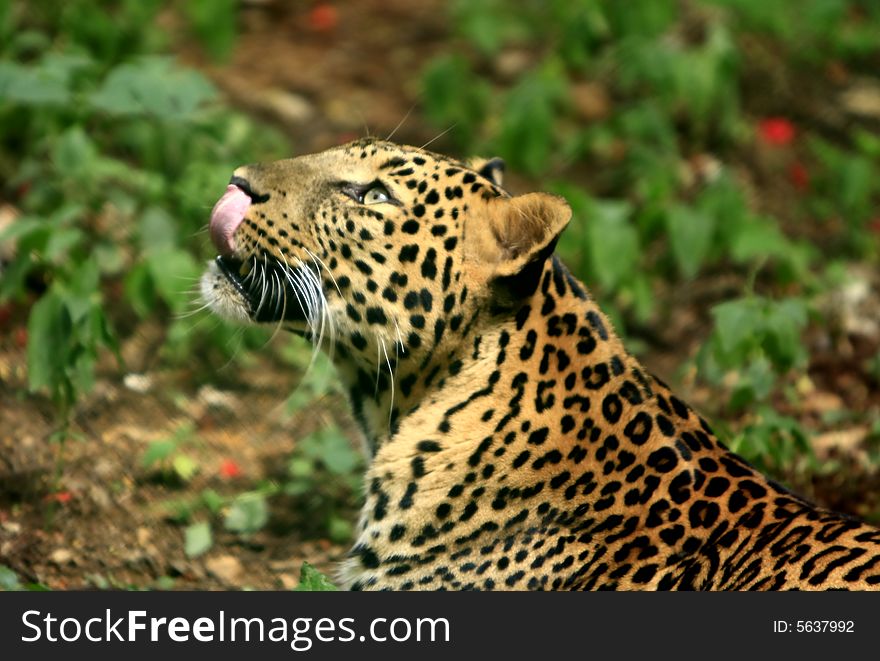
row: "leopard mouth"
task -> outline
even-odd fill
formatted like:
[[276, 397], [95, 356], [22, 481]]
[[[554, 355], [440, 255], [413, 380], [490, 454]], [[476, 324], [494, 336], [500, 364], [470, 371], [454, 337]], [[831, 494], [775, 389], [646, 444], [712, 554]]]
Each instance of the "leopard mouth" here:
[[270, 323], [282, 321], [297, 322], [307, 321], [303, 304], [305, 292], [303, 287], [310, 281], [296, 268], [287, 267], [271, 257], [260, 259], [254, 256], [243, 261], [231, 256], [216, 256], [215, 262], [220, 272], [242, 297], [247, 304], [250, 318], [256, 323]]

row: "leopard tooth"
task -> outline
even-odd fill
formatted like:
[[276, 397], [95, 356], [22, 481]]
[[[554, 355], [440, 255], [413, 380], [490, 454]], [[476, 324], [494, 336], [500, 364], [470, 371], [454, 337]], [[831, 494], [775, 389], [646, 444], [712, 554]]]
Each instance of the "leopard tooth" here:
[[246, 277], [250, 273], [252, 269], [252, 265], [250, 260], [246, 260], [248, 261], [243, 262], [239, 270], [239, 276]]

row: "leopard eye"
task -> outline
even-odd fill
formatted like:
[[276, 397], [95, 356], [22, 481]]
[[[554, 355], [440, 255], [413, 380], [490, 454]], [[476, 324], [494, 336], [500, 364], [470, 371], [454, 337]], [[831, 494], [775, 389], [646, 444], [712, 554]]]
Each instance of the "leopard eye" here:
[[391, 200], [390, 194], [384, 186], [378, 184], [373, 186], [364, 193], [361, 200], [362, 203], [367, 205], [372, 204], [376, 204], [388, 202]]

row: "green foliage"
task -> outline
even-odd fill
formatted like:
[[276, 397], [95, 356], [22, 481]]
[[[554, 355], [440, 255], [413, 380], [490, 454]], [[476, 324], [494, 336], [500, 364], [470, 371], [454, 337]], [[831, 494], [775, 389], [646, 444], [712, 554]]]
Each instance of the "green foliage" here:
[[12, 569], [4, 565], [0, 565], [0, 591], [15, 591], [21, 589], [21, 584], [17, 575]]
[[715, 217], [702, 212], [698, 208], [677, 204], [670, 207], [665, 214], [668, 233], [673, 256], [683, 276], [690, 279], [696, 276], [709, 252], [715, 227]]
[[7, 591], [27, 591], [40, 592], [47, 591], [50, 589], [41, 583], [30, 583], [22, 584], [20, 579], [16, 572], [4, 565], [0, 565], [0, 592]]
[[770, 406], [764, 405], [759, 407], [753, 420], [730, 435], [728, 442], [731, 449], [757, 465], [762, 471], [779, 472], [795, 465], [800, 458], [805, 458], [815, 467], [815, 455], [806, 433], [793, 417], [781, 415]]
[[701, 356], [703, 373], [710, 379], [720, 383], [732, 371], [735, 375], [735, 384], [730, 406], [736, 409], [758, 400], [766, 400], [776, 383], [776, 378], [794, 368], [804, 368], [808, 355], [800, 339], [808, 319], [808, 310], [804, 301], [797, 298], [789, 298], [776, 301], [755, 295], [718, 304], [711, 309], [715, 323], [714, 331]]
[[858, 255], [870, 255], [872, 242], [866, 241], [867, 223], [875, 217], [880, 203], [880, 154], [876, 153], [877, 142], [862, 137], [859, 143], [860, 149], [856, 151], [839, 148], [820, 138], [813, 138], [809, 144], [820, 165], [809, 204], [811, 210], [816, 216], [828, 220], [841, 219], [846, 229], [842, 242], [844, 247]]
[[164, 481], [185, 483], [190, 481], [199, 470], [199, 465], [192, 456], [180, 450], [193, 442], [194, 432], [192, 424], [184, 424], [179, 427], [170, 438], [160, 439], [149, 444], [141, 459], [142, 466], [149, 469], [158, 470]]
[[165, 122], [188, 123], [210, 101], [215, 97], [214, 87], [200, 74], [191, 70], [177, 69], [170, 58], [150, 56], [137, 59], [116, 66], [89, 97], [91, 105], [97, 110], [115, 117], [135, 116]]
[[249, 535], [259, 530], [267, 523], [269, 516], [265, 494], [258, 492], [248, 492], [240, 495], [232, 501], [226, 514], [224, 524], [227, 530], [243, 535]]
[[863, 57], [876, 52], [876, 35], [880, 25], [880, 6], [870, 0], [775, 0], [771, 3], [760, 0], [703, 0], [708, 4], [716, 5], [727, 9], [742, 29], [764, 33], [778, 39], [788, 49], [785, 55], [809, 62], [831, 55], [841, 57]]
[[[95, 365], [103, 350], [117, 351], [117, 328], [136, 316], [157, 315], [168, 323], [167, 357], [185, 357], [197, 343], [228, 353], [230, 329], [200, 330], [191, 318], [170, 321], [170, 315], [181, 315], [195, 303], [191, 288], [201, 269], [196, 257], [205, 242], [196, 240], [196, 231], [206, 223], [206, 213], [236, 165], [256, 159], [257, 152], [270, 158], [284, 145], [275, 135], [216, 105], [213, 85], [200, 74], [154, 53], [164, 40], [153, 19], [162, 3], [139, 0], [113, 3], [68, 2], [56, 13], [39, 6], [18, 7], [3, 15], [3, 29], [14, 37], [0, 42], [0, 178], [23, 214], [0, 238], [14, 241], [18, 249], [0, 281], [0, 301], [28, 299], [28, 282], [38, 279], [46, 284], [46, 291], [34, 305], [28, 325], [28, 368], [30, 389], [48, 393], [56, 404], [61, 428], [79, 394], [90, 389]], [[195, 470], [184, 458], [178, 458], [175, 470], [184, 479]], [[124, 295], [106, 284], [125, 275]]]
[[184, 550], [187, 557], [194, 558], [204, 554], [213, 546], [213, 536], [210, 523], [206, 522], [200, 522], [189, 525], [184, 532]]
[[501, 117], [501, 124], [497, 140], [497, 148], [516, 169], [536, 174], [546, 170], [555, 146], [551, 128], [554, 116], [565, 100], [566, 88], [559, 63], [555, 61], [548, 61], [541, 69], [525, 75], [509, 92], [506, 99], [505, 110]]
[[429, 117], [445, 131], [450, 131], [453, 138], [463, 147], [471, 144], [474, 139], [479, 120], [484, 115], [488, 100], [488, 85], [473, 74], [466, 60], [458, 55], [441, 56], [431, 63], [424, 76], [424, 92], [426, 108]]
[[288, 398], [286, 405], [287, 414], [291, 416], [330, 396], [341, 396], [343, 391], [332, 365], [330, 358], [324, 353], [311, 354], [304, 352], [300, 346], [292, 344], [282, 347], [281, 354], [285, 363], [298, 372], [303, 373], [302, 379]]
[[236, 16], [237, 4], [236, 0], [190, 0], [183, 5], [184, 10], [193, 30], [209, 54], [216, 60], [222, 61], [228, 58], [234, 45], [236, 37]]
[[301, 571], [301, 576], [299, 585], [292, 591], [339, 591], [329, 578], [322, 574], [307, 562], [304, 562]]
[[[28, 323], [28, 377], [31, 390], [47, 389], [60, 410], [67, 411], [73, 403], [77, 392], [90, 389], [93, 381], [93, 372], [99, 346], [116, 347], [116, 340], [109, 328], [97, 288], [97, 269], [94, 263], [84, 263], [72, 275], [75, 279], [63, 284], [59, 282], [34, 305]], [[47, 248], [47, 254], [53, 251]]]
[[[455, 126], [451, 135], [464, 151], [496, 154], [506, 159], [514, 170], [537, 174], [571, 168], [578, 160], [597, 165], [601, 171], [593, 187], [603, 190], [603, 200], [584, 194], [583, 187], [556, 182], [551, 187], [571, 201], [576, 219], [561, 241], [561, 251], [618, 311], [621, 320], [631, 317], [643, 322], [655, 312], [651, 281], [673, 269], [684, 279], [694, 279], [709, 265], [731, 259], [748, 267], [769, 262], [781, 280], [802, 275], [810, 256], [779, 232], [774, 220], [752, 214], [742, 200], [742, 193], [723, 168], [694, 195], [681, 175], [685, 148], [690, 153], [733, 144], [743, 132], [738, 97], [739, 56], [729, 23], [713, 19], [699, 39], [687, 40], [671, 34], [679, 23], [678, 3], [664, 1], [621, 4], [610, 0], [539, 3], [523, 2], [515, 12], [503, 12], [495, 0], [456, 3], [452, 12], [461, 36], [478, 48], [470, 62], [462, 55], [438, 58], [430, 64], [424, 75], [426, 110], [438, 127]], [[509, 84], [500, 84], [477, 74], [484, 58], [495, 57], [507, 47], [540, 52], [531, 67]], [[613, 100], [615, 112], [599, 113], [585, 123], [578, 115], [578, 104], [568, 91], [583, 78], [601, 82]], [[656, 245], [668, 241], [667, 258], [656, 260]], [[464, 101], [466, 94], [476, 94], [478, 103]]]
[[350, 440], [334, 425], [317, 430], [299, 441], [288, 465], [288, 477], [283, 487], [283, 492], [299, 500], [309, 519], [323, 522], [325, 534], [335, 541], [344, 542], [351, 538], [353, 530], [349, 521], [350, 510], [356, 506], [360, 491], [360, 474], [363, 460], [361, 455], [351, 444]]

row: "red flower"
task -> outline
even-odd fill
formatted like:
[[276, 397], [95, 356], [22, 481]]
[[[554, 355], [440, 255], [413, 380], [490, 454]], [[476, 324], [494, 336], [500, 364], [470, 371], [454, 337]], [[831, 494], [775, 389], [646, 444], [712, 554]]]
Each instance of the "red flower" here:
[[72, 493], [68, 491], [61, 491], [45, 495], [45, 500], [51, 502], [55, 502], [63, 504], [67, 503], [71, 501], [73, 497]]
[[799, 161], [795, 161], [790, 165], [788, 173], [790, 182], [799, 191], [803, 192], [808, 190], [810, 186], [810, 176], [808, 171], [804, 165]]
[[242, 474], [242, 470], [236, 462], [230, 459], [226, 459], [221, 462], [219, 473], [223, 478], [229, 479], [236, 478]]
[[761, 140], [770, 146], [779, 147], [788, 145], [793, 141], [796, 132], [793, 124], [788, 119], [779, 117], [774, 117], [761, 120], [758, 125], [758, 130]]
[[23, 327], [20, 327], [15, 330], [14, 339], [16, 344], [18, 348], [23, 349], [27, 347], [28, 338], [28, 334], [27, 329]]
[[317, 32], [330, 32], [337, 26], [339, 17], [337, 9], [331, 5], [326, 3], [321, 3], [314, 6], [309, 13], [308, 22], [311, 29]]

